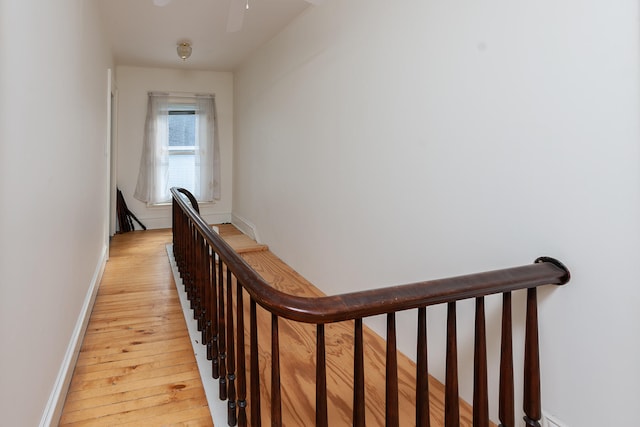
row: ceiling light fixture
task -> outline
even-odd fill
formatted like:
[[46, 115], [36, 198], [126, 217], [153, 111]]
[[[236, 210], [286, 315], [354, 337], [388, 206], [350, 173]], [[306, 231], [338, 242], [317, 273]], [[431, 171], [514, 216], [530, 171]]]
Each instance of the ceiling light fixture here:
[[177, 49], [177, 53], [180, 58], [184, 61], [191, 56], [192, 50], [191, 44], [188, 42], [183, 42], [178, 44]]

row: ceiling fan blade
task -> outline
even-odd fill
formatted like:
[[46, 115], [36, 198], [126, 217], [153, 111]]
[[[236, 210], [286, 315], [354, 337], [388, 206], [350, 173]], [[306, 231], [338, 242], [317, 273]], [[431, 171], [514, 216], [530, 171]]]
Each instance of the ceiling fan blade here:
[[156, 6], [161, 7], [163, 7], [167, 5], [172, 1], [170, 0], [153, 0], [153, 4]]
[[231, 0], [228, 17], [227, 24], [227, 32], [237, 32], [242, 28], [246, 9], [246, 0]]

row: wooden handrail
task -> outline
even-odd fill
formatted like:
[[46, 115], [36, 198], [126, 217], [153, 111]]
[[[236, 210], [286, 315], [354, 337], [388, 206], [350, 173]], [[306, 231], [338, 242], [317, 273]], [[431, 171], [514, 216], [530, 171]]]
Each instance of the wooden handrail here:
[[209, 244], [215, 247], [218, 254], [231, 271], [242, 283], [245, 289], [260, 306], [281, 317], [301, 322], [317, 324], [349, 320], [400, 311], [476, 297], [551, 284], [560, 285], [567, 283], [570, 278], [569, 270], [557, 260], [549, 257], [539, 257], [534, 264], [449, 278], [433, 280], [330, 296], [316, 297], [301, 297], [285, 293], [272, 287], [245, 262], [197, 213], [180, 195], [183, 190], [171, 188], [174, 199], [188, 216], [200, 233]]
[[[418, 329], [416, 375], [416, 425], [429, 427], [426, 314], [426, 307], [438, 304], [447, 304], [446, 376], [445, 393], [445, 427], [459, 427], [459, 411], [456, 318], [456, 303], [461, 300], [476, 298], [474, 353], [474, 398], [473, 425], [478, 427], [489, 426], [486, 333], [484, 299], [486, 295], [503, 294], [499, 395], [500, 427], [514, 427], [514, 397], [511, 305], [511, 292], [527, 288], [527, 302], [524, 368], [524, 419], [527, 426], [540, 427], [541, 405], [536, 289], [542, 285], [563, 285], [570, 280], [569, 270], [556, 259], [541, 256], [533, 264], [505, 269], [330, 296], [307, 297], [288, 294], [271, 286], [201, 218], [196, 199], [186, 190], [172, 187], [173, 203], [174, 255], [207, 351], [207, 357], [212, 360], [212, 375], [219, 380], [221, 400], [228, 400], [228, 425], [248, 425], [247, 405], [252, 426], [261, 426], [260, 371], [256, 309], [258, 305], [269, 313], [271, 320], [271, 393], [270, 412], [272, 426], [282, 426], [283, 395], [280, 390], [279, 318], [316, 325], [316, 425], [328, 427], [326, 361], [324, 324], [354, 319], [353, 402], [353, 426], [365, 426], [365, 372], [363, 354], [363, 318], [386, 314], [387, 326], [385, 404], [386, 426], [399, 426], [398, 391], [398, 371], [396, 341], [396, 312], [418, 308]], [[249, 295], [248, 332], [245, 328], [243, 293]], [[249, 333], [249, 344], [245, 346], [245, 333]]]

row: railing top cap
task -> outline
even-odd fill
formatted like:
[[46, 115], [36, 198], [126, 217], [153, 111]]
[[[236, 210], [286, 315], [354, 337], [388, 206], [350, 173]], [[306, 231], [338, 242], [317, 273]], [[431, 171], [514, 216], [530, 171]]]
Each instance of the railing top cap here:
[[256, 302], [269, 311], [279, 316], [307, 323], [326, 323], [360, 318], [476, 297], [534, 287], [548, 284], [561, 285], [570, 281], [570, 272], [561, 262], [549, 257], [540, 257], [533, 264], [492, 271], [376, 289], [322, 297], [301, 297], [285, 293], [274, 288], [247, 264], [245, 260], [230, 247], [200, 216], [198, 212], [193, 206], [189, 206], [180, 194], [184, 194], [190, 200], [188, 191], [182, 189], [172, 188], [173, 199], [209, 245], [214, 248], [219, 257]]

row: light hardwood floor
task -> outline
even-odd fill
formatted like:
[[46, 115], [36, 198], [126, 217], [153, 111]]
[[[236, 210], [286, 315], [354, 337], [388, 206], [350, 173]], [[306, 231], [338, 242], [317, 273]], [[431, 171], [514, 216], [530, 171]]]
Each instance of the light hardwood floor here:
[[[212, 426], [212, 422], [164, 246], [171, 241], [171, 230], [151, 230], [117, 235], [112, 239], [111, 252], [66, 401], [61, 421], [61, 426], [104, 425], [157, 426], [164, 425]], [[284, 426], [314, 426], [315, 327], [281, 320], [280, 327], [283, 405]], [[350, 425], [352, 389], [350, 384], [353, 370], [352, 321], [326, 326], [330, 426]], [[250, 241], [231, 225], [220, 225], [220, 234], [272, 285], [287, 292], [310, 296], [322, 294], [319, 290], [265, 248]], [[367, 426], [384, 426], [384, 340], [367, 329], [365, 335]], [[265, 405], [270, 395], [270, 319], [267, 313], [259, 311], [259, 346], [265, 350], [261, 352], [262, 425], [270, 425], [269, 410]], [[405, 356], [399, 354], [400, 409], [402, 426], [414, 425], [414, 398], [415, 365]], [[443, 426], [443, 384], [430, 379], [432, 426]], [[461, 403], [461, 426], [471, 426], [471, 408], [465, 403]]]
[[171, 241], [171, 230], [148, 230], [116, 235], [112, 240], [109, 260], [104, 273], [61, 417], [60, 426], [149, 426], [172, 425], [207, 426], [213, 425], [166, 253], [165, 245]]

